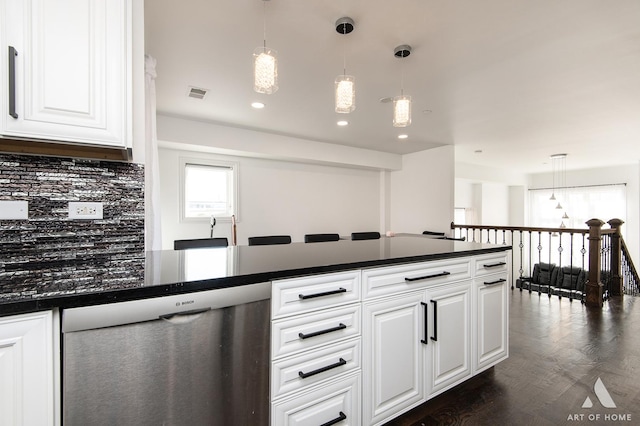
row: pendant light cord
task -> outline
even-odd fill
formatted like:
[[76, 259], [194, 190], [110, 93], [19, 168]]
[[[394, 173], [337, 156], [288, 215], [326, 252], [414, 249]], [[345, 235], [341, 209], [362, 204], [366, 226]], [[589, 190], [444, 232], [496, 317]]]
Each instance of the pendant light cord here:
[[263, 47], [266, 52], [266, 0], [263, 0]]

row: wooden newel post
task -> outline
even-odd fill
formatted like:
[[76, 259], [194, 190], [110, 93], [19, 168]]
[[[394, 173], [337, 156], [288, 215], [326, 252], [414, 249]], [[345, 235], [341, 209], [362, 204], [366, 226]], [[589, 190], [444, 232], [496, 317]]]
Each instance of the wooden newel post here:
[[621, 272], [621, 233], [620, 228], [624, 221], [614, 218], [607, 222], [614, 231], [617, 231], [611, 235], [611, 239], [610, 274], [611, 274], [610, 281], [610, 285], [611, 295], [615, 296], [619, 296], [623, 295], [623, 282]]
[[588, 278], [585, 284], [586, 295], [585, 304], [589, 307], [603, 307], [603, 285], [600, 280], [601, 266], [601, 246], [602, 240], [601, 233], [601, 229], [605, 222], [598, 219], [592, 219], [586, 222], [589, 227], [589, 271]]

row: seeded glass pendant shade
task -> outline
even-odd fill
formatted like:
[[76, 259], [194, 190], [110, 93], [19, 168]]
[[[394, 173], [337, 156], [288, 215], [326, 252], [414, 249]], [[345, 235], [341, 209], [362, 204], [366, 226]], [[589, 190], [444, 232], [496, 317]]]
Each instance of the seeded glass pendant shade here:
[[394, 104], [393, 109], [393, 127], [408, 127], [411, 123], [411, 97], [402, 95], [400, 96], [396, 96], [393, 101]]
[[264, 47], [257, 47], [254, 52], [254, 90], [259, 93], [270, 94], [275, 93], [278, 89], [277, 51]]
[[[335, 96], [335, 113], [349, 113], [355, 110], [356, 106], [355, 99], [355, 78], [350, 75], [346, 75], [346, 54], [343, 52], [343, 74], [336, 77], [334, 86]], [[354, 21], [348, 17], [344, 17], [336, 20], [336, 31], [341, 34], [345, 35], [351, 33], [354, 28]]]
[[272, 94], [278, 90], [278, 69], [277, 52], [267, 47], [266, 42], [266, 3], [270, 0], [263, 0], [264, 8], [264, 29], [263, 46], [255, 49], [253, 55], [254, 61], [253, 65], [254, 79], [254, 90], [259, 93]]
[[355, 80], [353, 76], [347, 75], [339, 75], [335, 81], [335, 112], [340, 113], [349, 113], [355, 110], [356, 105], [355, 102]]
[[[411, 123], [411, 96], [405, 96], [403, 87], [404, 77], [401, 80], [401, 95], [393, 98], [393, 127], [408, 127]], [[407, 45], [402, 45], [394, 48], [394, 56], [398, 58], [404, 58], [410, 55], [411, 51], [411, 47]]]

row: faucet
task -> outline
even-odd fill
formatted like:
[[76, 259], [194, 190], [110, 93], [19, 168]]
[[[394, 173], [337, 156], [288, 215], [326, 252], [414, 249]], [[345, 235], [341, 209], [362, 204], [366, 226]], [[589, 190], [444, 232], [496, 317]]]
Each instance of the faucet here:
[[214, 227], [216, 224], [216, 220], [214, 216], [212, 214], [210, 222], [210, 238], [213, 238], [214, 232]]

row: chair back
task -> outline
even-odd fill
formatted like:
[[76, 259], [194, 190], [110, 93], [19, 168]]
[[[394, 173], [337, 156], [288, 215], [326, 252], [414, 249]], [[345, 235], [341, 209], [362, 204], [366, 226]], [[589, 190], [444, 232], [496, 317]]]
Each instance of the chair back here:
[[339, 239], [339, 234], [335, 233], [323, 233], [321, 234], [305, 234], [304, 238], [305, 243], [322, 242], [333, 241], [338, 241]]
[[180, 250], [196, 248], [224, 247], [228, 246], [228, 239], [223, 237], [217, 238], [190, 239], [174, 240], [174, 250]]
[[276, 235], [274, 236], [257, 236], [248, 238], [248, 242], [249, 246], [264, 245], [268, 245], [291, 244], [291, 237], [288, 235]]
[[380, 237], [380, 233], [378, 232], [355, 232], [351, 234], [351, 239], [354, 240], [364, 240], [379, 239]]

